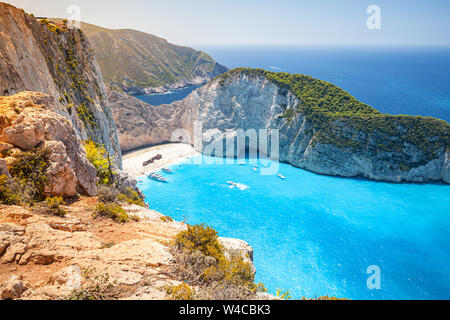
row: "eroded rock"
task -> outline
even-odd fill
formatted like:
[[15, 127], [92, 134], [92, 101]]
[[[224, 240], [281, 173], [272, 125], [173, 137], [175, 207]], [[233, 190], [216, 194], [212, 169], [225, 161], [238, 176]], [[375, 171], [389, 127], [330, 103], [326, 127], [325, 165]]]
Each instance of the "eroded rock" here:
[[[87, 159], [85, 151], [76, 131], [70, 121], [53, 111], [56, 107], [52, 97], [39, 93], [27, 92], [8, 97], [0, 97], [0, 105], [5, 103], [2, 99], [8, 101], [9, 105], [14, 102], [18, 105], [23, 104], [23, 109], [19, 108], [9, 121], [10, 125], [4, 128], [0, 135], [0, 141], [10, 144], [23, 150], [27, 151], [39, 146], [46, 147], [50, 152], [49, 167], [47, 172], [48, 184], [45, 189], [46, 193], [51, 195], [72, 196], [79, 192], [92, 196], [97, 194], [95, 169]], [[37, 104], [37, 102], [46, 102], [50, 105]]]
[[45, 186], [44, 191], [47, 194], [54, 195], [73, 196], [77, 194], [78, 179], [74, 169], [73, 170], [71, 161], [67, 154], [65, 145], [60, 141], [46, 141], [44, 145], [45, 148], [50, 151], [49, 162], [50, 162], [47, 171], [48, 182]]
[[80, 288], [82, 279], [81, 271], [80, 267], [76, 265], [72, 265], [59, 271], [52, 276], [50, 280], [50, 284], [60, 286], [64, 286], [72, 290]]
[[28, 244], [29, 239], [24, 236], [24, 227], [9, 223], [0, 224], [0, 263], [9, 263], [17, 261], [15, 260], [20, 260], [21, 256], [25, 253], [28, 248], [27, 244]]
[[2, 300], [12, 300], [20, 298], [23, 293], [26, 289], [19, 276], [15, 275], [12, 276], [12, 277], [0, 286], [0, 296]]

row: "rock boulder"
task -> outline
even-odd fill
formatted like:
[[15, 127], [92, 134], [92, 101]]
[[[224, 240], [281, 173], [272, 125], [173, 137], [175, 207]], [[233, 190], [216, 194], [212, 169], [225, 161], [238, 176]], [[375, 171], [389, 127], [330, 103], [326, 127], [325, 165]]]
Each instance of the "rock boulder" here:
[[[15, 110], [4, 122], [11, 124], [0, 131], [0, 142], [6, 143], [25, 151], [38, 147], [46, 147], [50, 152], [49, 167], [47, 173], [49, 182], [44, 192], [53, 195], [72, 196], [79, 192], [92, 196], [96, 194], [96, 170], [87, 159], [82, 143], [70, 121], [52, 110], [56, 110], [54, 99], [41, 93], [24, 92], [10, 97], [0, 97], [0, 104], [5, 109], [9, 107]], [[46, 105], [39, 103], [47, 103]]]

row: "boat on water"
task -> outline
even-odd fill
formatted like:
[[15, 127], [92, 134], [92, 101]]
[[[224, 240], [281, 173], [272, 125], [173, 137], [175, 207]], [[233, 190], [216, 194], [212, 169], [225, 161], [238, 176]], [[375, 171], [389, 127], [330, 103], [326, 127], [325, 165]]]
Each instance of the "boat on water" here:
[[284, 180], [288, 179], [287, 178], [280, 174], [279, 173], [278, 177]]
[[148, 178], [153, 180], [155, 181], [162, 182], [166, 182], [164, 183], [168, 182], [167, 179], [165, 179], [162, 175], [154, 173], [150, 173], [148, 176]]
[[162, 168], [162, 171], [166, 173], [170, 173], [169, 174], [173, 173], [173, 170], [172, 170], [168, 168]]
[[255, 166], [253, 169], [256, 174], [258, 171], [258, 170]]

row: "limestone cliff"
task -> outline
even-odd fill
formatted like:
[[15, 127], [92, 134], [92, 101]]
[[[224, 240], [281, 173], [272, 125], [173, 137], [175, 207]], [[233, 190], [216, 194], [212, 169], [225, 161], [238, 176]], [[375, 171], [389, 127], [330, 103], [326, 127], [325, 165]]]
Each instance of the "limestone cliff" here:
[[395, 182], [450, 182], [449, 175], [449, 124], [444, 121], [432, 118], [384, 115], [372, 108], [361, 103], [341, 89], [330, 84], [307, 76], [271, 73], [260, 70], [237, 69], [220, 76], [195, 91], [182, 101], [165, 106], [153, 107], [119, 94], [112, 94], [113, 107], [120, 129], [119, 135], [126, 145], [134, 137], [139, 137], [132, 143], [135, 147], [171, 141], [177, 142], [177, 136], [171, 137], [174, 130], [185, 129], [193, 135], [193, 121], [201, 121], [203, 126], [203, 150], [210, 148], [210, 137], [225, 138], [226, 131], [240, 129], [278, 129], [280, 138], [279, 160], [320, 174], [347, 177], [361, 177], [373, 180]]
[[[299, 75], [275, 74], [259, 70], [238, 69], [216, 79], [195, 92], [182, 102], [185, 110], [191, 110], [192, 114], [187, 114], [181, 123], [187, 123], [192, 118], [202, 121], [204, 131], [214, 133], [214, 129], [220, 129], [222, 133], [227, 129], [280, 129], [280, 160], [320, 174], [347, 177], [362, 177], [374, 180], [396, 182], [419, 182], [442, 181], [448, 183], [449, 131], [450, 125], [442, 120], [421, 117], [384, 115], [372, 108], [359, 102], [344, 91], [328, 83], [309, 77]], [[208, 141], [210, 137], [204, 137], [204, 141]]]
[[111, 105], [113, 116], [116, 122], [120, 146], [123, 152], [151, 145], [171, 142], [171, 136], [174, 130], [176, 130], [178, 122], [184, 109], [177, 108], [175, 104], [171, 105], [165, 105], [161, 107], [154, 107], [131, 96], [112, 90], [108, 90], [108, 95]]
[[48, 166], [46, 174], [47, 182], [44, 191], [46, 195], [74, 196], [78, 193], [94, 196], [97, 192], [96, 181], [96, 171], [87, 158], [81, 141], [77, 136], [76, 130], [66, 118], [54, 112], [59, 107], [52, 96], [33, 92], [22, 92], [15, 95], [0, 98], [0, 174], [10, 175], [6, 166], [11, 166], [17, 160], [14, 156], [41, 146], [49, 152]]
[[54, 96], [59, 103], [55, 105], [55, 112], [70, 120], [77, 131], [79, 137], [84, 140], [90, 138], [99, 143], [103, 144], [110, 154], [114, 156], [117, 166], [121, 166], [121, 153], [115, 127], [101, 74], [94, 55], [84, 34], [78, 29], [71, 30], [62, 25], [57, 25], [45, 20], [39, 22], [32, 16], [19, 9], [4, 3], [0, 3], [0, 95], [10, 95], [23, 91], [33, 91], [45, 93]]
[[82, 22], [81, 28], [87, 36], [94, 50], [106, 83], [111, 86], [117, 87], [130, 94], [148, 94], [156, 92], [162, 92], [191, 85], [196, 85], [204, 83], [227, 70], [227, 68], [214, 61], [207, 53], [190, 48], [171, 44], [166, 40], [150, 34], [128, 29], [111, 30]]

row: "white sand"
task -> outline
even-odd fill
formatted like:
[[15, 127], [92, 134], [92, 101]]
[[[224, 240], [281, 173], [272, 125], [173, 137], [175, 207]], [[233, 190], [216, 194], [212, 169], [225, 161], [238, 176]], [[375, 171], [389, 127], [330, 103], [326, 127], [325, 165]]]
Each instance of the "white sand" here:
[[[128, 153], [123, 156], [123, 170], [133, 177], [138, 178], [170, 165], [182, 162], [197, 153], [191, 145], [174, 143], [172, 144], [168, 144], [160, 145], [139, 150]], [[149, 160], [159, 154], [162, 155], [162, 159], [155, 162], [144, 167], [143, 163], [148, 160]]]

